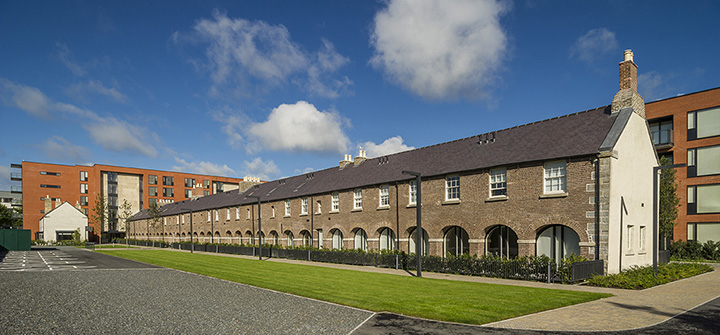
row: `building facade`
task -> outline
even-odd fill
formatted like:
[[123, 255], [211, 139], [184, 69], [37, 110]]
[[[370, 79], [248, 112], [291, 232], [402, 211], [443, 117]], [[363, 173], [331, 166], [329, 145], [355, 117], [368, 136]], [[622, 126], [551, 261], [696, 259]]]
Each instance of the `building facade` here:
[[[70, 240], [74, 239], [76, 233], [80, 241], [86, 240], [86, 233], [85, 228], [88, 223], [88, 216], [82, 212], [80, 206], [75, 207], [68, 202], [64, 202], [47, 211], [40, 219], [38, 227], [38, 239], [50, 242], [59, 242], [65, 240]], [[51, 200], [47, 199], [47, 203], [46, 208], [51, 208]]]
[[105, 227], [93, 227], [93, 231], [90, 235], [90, 240], [95, 240], [99, 232], [121, 233], [125, 230], [123, 222], [118, 222], [118, 209], [126, 199], [134, 213], [155, 203], [162, 205], [190, 198], [190, 191], [199, 185], [205, 195], [214, 194], [236, 188], [243, 179], [226, 177], [153, 170], [96, 164], [92, 166], [51, 164], [23, 161], [22, 164], [13, 164], [11, 168], [20, 169], [22, 173], [13, 173], [13, 180], [22, 181], [22, 188], [14, 191], [23, 195], [23, 228], [32, 230], [33, 238], [37, 238], [39, 220], [48, 211], [55, 207], [47, 209], [45, 205], [45, 199], [49, 198], [53, 204], [57, 203], [68, 202], [73, 206], [77, 205], [86, 216], [92, 217], [98, 196], [102, 195], [107, 202], [109, 219]]
[[[336, 167], [256, 185], [244, 191], [232, 191], [162, 206], [160, 213], [140, 212], [129, 221], [129, 236], [140, 239], [179, 241], [198, 240], [202, 242], [257, 244], [266, 243], [288, 246], [304, 245], [331, 249], [391, 249], [413, 252], [419, 242], [424, 253], [434, 255], [491, 254], [507, 257], [545, 254], [557, 260], [575, 254], [605, 261], [607, 271], [614, 272], [635, 265], [649, 264], [652, 259], [652, 170], [658, 163], [645, 117], [644, 103], [637, 93], [635, 64], [630, 53], [620, 65], [621, 85], [612, 105], [560, 117], [381, 157], [367, 158], [363, 150], [353, 159], [348, 154]], [[413, 171], [421, 174], [421, 198], [418, 202], [416, 180], [402, 171]], [[416, 233], [416, 205], [422, 203], [422, 233]]]
[[0, 191], [0, 204], [13, 211], [12, 214], [12, 219], [15, 220], [17, 219], [22, 220], [22, 214], [14, 210], [14, 209], [22, 207], [22, 198], [21, 194], [9, 191]]
[[646, 105], [646, 111], [654, 144], [659, 155], [667, 157], [676, 164], [687, 164], [687, 167], [677, 168], [676, 177], [678, 184], [677, 191], [681, 204], [673, 234], [674, 240], [720, 241], [720, 87], [653, 102]]

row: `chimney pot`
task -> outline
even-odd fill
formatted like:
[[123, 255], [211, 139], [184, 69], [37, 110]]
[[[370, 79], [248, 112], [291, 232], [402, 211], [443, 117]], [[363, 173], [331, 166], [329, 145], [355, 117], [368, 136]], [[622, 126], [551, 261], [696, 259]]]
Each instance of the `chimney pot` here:
[[633, 57], [634, 55], [631, 49], [628, 49], [624, 51], [624, 61], [633, 61]]

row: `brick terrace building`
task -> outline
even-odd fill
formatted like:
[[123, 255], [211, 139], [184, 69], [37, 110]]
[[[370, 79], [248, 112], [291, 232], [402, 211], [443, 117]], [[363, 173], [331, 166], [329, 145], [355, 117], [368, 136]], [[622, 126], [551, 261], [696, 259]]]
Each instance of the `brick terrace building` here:
[[[582, 112], [422, 148], [370, 159], [362, 151], [354, 160], [348, 156], [336, 167], [256, 185], [244, 191], [232, 191], [162, 206], [159, 225], [152, 226], [149, 211], [140, 212], [130, 220], [129, 235], [136, 238], [175, 241], [189, 240], [190, 236], [203, 242], [242, 243], [269, 243], [290, 246], [305, 245], [337, 249], [396, 249], [414, 252], [416, 242], [421, 244], [423, 252], [435, 255], [492, 254], [508, 257], [544, 254], [559, 260], [572, 253], [603, 260], [610, 273], [629, 266], [649, 264], [652, 258], [652, 172], [657, 160], [646, 120], [644, 105], [636, 90], [636, 67], [628, 52], [620, 67], [620, 88], [611, 105]], [[416, 186], [413, 177], [403, 174], [403, 170], [421, 173], [423, 232], [416, 235]], [[260, 197], [262, 214], [258, 213], [256, 196]], [[262, 230], [258, 229], [258, 217], [262, 219]]]
[[668, 157], [676, 164], [685, 163], [689, 167], [678, 169], [676, 175], [678, 182], [678, 195], [681, 201], [673, 237], [675, 240], [720, 241], [720, 88], [707, 90], [653, 102], [646, 105], [646, 112], [654, 143], [659, 155]]
[[[129, 202], [134, 213], [154, 203], [165, 204], [190, 198], [190, 192], [197, 183], [207, 195], [238, 188], [243, 179], [235, 178], [153, 170], [96, 164], [92, 166], [51, 164], [22, 161], [22, 164], [14, 164], [10, 167], [22, 169], [21, 175], [13, 174], [13, 180], [22, 180], [22, 191], [23, 201], [23, 227], [32, 231], [33, 237], [37, 237], [39, 221], [46, 211], [44, 198], [50, 197], [53, 204], [66, 201], [74, 205], [79, 203], [81, 210], [87, 215], [91, 217], [97, 196], [101, 194], [107, 199], [109, 210], [116, 218], [118, 208], [125, 199]], [[123, 224], [118, 225], [116, 220], [111, 220], [106, 227], [94, 227], [94, 232], [113, 232], [124, 231]]]

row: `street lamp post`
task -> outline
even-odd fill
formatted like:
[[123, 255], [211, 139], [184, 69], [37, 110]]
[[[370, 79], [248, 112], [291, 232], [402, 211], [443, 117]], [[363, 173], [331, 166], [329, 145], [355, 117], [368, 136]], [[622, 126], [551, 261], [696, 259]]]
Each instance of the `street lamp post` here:
[[424, 236], [421, 223], [422, 222], [421, 217], [421, 177], [420, 173], [416, 172], [408, 171], [402, 171], [402, 174], [405, 174], [415, 176], [416, 180], [416, 232], [416, 246], [417, 268], [417, 277], [422, 277], [422, 240]]
[[686, 166], [686, 164], [676, 164], [672, 165], [668, 165], [660, 166], [653, 167], [653, 268], [654, 276], [657, 277], [658, 249], [658, 233], [659, 229], [658, 218], [658, 212], [659, 184], [658, 171], [664, 169], [677, 168]]
[[191, 246], [190, 250], [192, 254], [194, 252], [193, 235], [193, 215], [192, 209], [188, 208], [181, 208], [181, 210], [189, 210], [190, 216], [190, 241]]
[[259, 260], [262, 260], [262, 239], [261, 218], [261, 207], [260, 196], [247, 195], [249, 196], [246, 197], [251, 198], [256, 198], [258, 202], [258, 231], [257, 236], [258, 234], [259, 255]]

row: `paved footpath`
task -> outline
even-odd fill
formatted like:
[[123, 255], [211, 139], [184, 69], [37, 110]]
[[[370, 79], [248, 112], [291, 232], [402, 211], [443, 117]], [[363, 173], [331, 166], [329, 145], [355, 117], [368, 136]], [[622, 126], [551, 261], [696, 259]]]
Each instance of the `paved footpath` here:
[[[711, 264], [716, 271], [644, 290], [624, 290], [575, 285], [551, 284], [536, 282], [424, 272], [422, 276], [430, 278], [545, 288], [554, 289], [610, 293], [612, 297], [487, 324], [482, 326], [512, 330], [530, 330], [571, 332], [616, 331], [643, 328], [658, 324], [720, 297], [720, 264]], [[415, 274], [403, 270], [325, 263], [319, 263], [273, 258], [266, 261], [300, 264], [372, 272], [411, 276]], [[207, 253], [229, 257], [252, 258], [247, 256]]]

